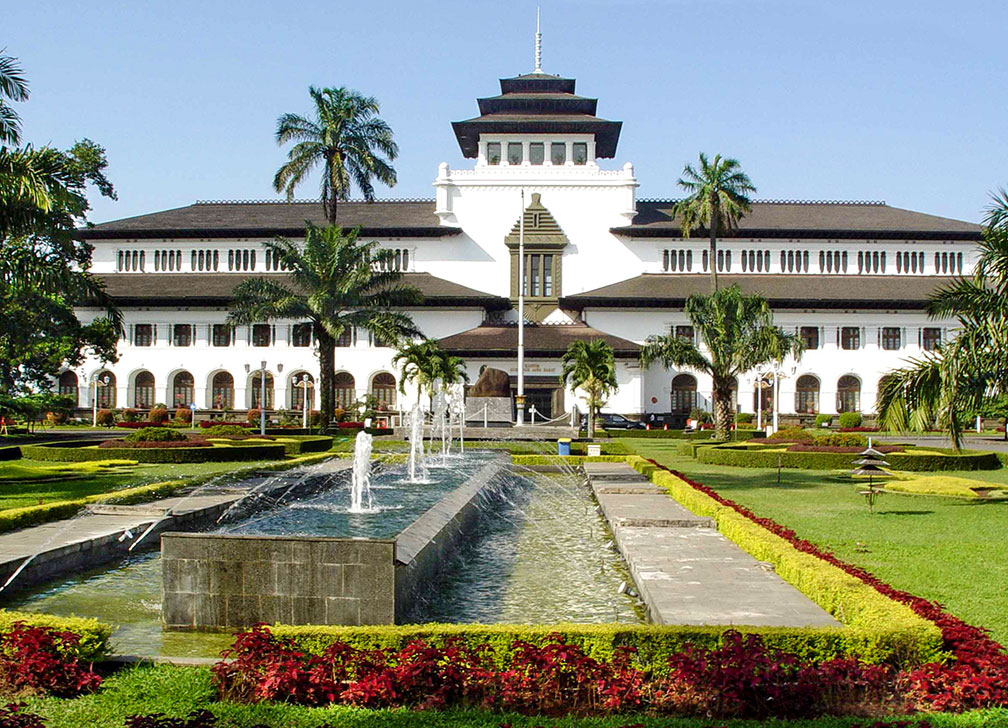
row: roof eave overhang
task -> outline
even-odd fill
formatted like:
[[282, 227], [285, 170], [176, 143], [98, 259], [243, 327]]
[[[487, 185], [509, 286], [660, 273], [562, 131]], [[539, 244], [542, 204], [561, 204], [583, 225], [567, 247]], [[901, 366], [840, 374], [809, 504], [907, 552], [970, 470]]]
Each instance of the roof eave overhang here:
[[[74, 238], [81, 240], [147, 239], [204, 239], [211, 238], [226, 239], [256, 237], [304, 237], [306, 227], [269, 228], [271, 227], [245, 228], [157, 228], [137, 230], [91, 228], [83, 228], [75, 231]], [[462, 228], [451, 226], [409, 227], [379, 227], [359, 226], [359, 235], [366, 237], [413, 237], [424, 238], [454, 236], [462, 233]], [[348, 225], [345, 229], [355, 229]]]
[[[767, 229], [753, 228], [740, 230], [731, 236], [718, 238], [725, 240], [759, 238], [778, 239], [782, 238], [793, 239], [921, 240], [936, 240], [960, 242], [974, 242], [982, 239], [981, 231], [933, 231], [893, 230], [813, 229]], [[610, 227], [610, 233], [635, 238], [669, 238], [679, 239], [683, 237], [678, 228], [639, 226], [630, 226]], [[708, 234], [705, 230], [695, 231], [694, 237], [700, 238]]]
[[[924, 300], [863, 299], [815, 299], [767, 298], [768, 303], [772, 309], [805, 310], [839, 309], [848, 310], [923, 310], [928, 302]], [[559, 299], [559, 307], [580, 311], [586, 308], [643, 308], [680, 309], [684, 307], [687, 298], [681, 297], [669, 298], [641, 297], [573, 296]]]
[[451, 123], [464, 157], [469, 158], [476, 158], [478, 154], [479, 134], [484, 133], [591, 133], [595, 135], [596, 158], [611, 158], [615, 157], [622, 122], [601, 120], [589, 122], [579, 121], [564, 122], [556, 121], [552, 122], [488, 120], [476, 119]]
[[[465, 358], [481, 357], [488, 358], [514, 358], [516, 349], [511, 348], [459, 348], [444, 344], [442, 339], [442, 344], [447, 353]], [[524, 357], [539, 358], [553, 358], [562, 356], [566, 350], [555, 348], [537, 349], [525, 347]], [[636, 360], [639, 356], [639, 350], [615, 350], [614, 359], [629, 359]]]
[[[113, 301], [121, 308], [141, 307], [146, 308], [225, 308], [234, 300], [229, 296], [193, 296], [189, 297], [176, 295], [171, 297], [153, 296], [113, 296]], [[490, 311], [508, 310], [511, 306], [509, 299], [496, 297], [474, 298], [443, 296], [424, 297], [422, 302], [408, 308], [481, 308]]]

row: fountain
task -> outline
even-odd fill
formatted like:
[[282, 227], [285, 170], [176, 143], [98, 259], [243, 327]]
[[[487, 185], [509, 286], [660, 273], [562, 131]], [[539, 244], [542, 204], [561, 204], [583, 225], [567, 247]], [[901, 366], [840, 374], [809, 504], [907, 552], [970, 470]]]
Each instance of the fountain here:
[[[349, 512], [357, 514], [374, 512], [370, 485], [371, 475], [371, 460], [373, 436], [361, 430], [356, 436], [353, 466], [352, 470], [350, 502]], [[366, 507], [363, 503], [366, 498]]]
[[[424, 455], [423, 430], [423, 414], [418, 401], [413, 407], [410, 414], [410, 427], [408, 465], [408, 482], [414, 484], [428, 482], [427, 464]], [[418, 478], [418, 469], [420, 474]]]

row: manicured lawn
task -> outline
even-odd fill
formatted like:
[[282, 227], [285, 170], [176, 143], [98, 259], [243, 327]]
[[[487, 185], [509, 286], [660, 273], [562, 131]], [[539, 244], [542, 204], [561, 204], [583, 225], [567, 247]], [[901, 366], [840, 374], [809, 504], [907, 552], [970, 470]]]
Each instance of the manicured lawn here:
[[[988, 502], [919, 495], [882, 494], [874, 515], [870, 515], [864, 498], [855, 492], [855, 487], [836, 473], [783, 469], [779, 485], [776, 470], [707, 465], [675, 454], [676, 441], [624, 439], [640, 453], [717, 490], [721, 494], [794, 530], [797, 534], [833, 551], [843, 560], [864, 567], [897, 588], [944, 604], [956, 615], [973, 624], [988, 627], [999, 642], [1008, 645], [1008, 501]], [[1008, 484], [1008, 468], [994, 471], [951, 472], [946, 475]]]
[[22, 459], [16, 461], [0, 462], [0, 510], [30, 506], [56, 501], [69, 500], [144, 484], [191, 477], [207, 476], [267, 464], [263, 463], [212, 463], [125, 465], [101, 466], [102, 461], [79, 463], [56, 463]]
[[[609, 728], [638, 724], [645, 728], [698, 728], [702, 726], [730, 726], [734, 728], [758, 728], [762, 726], [778, 726], [792, 728], [845, 728], [870, 722], [856, 718], [828, 718], [804, 721], [732, 721], [701, 719], [676, 719], [629, 715], [600, 718], [549, 718], [490, 713], [478, 710], [453, 711], [368, 710], [344, 707], [309, 708], [280, 704], [241, 705], [215, 702], [208, 668], [160, 666], [129, 668], [108, 678], [99, 693], [75, 699], [35, 698], [27, 700], [27, 709], [42, 715], [48, 728], [122, 728], [126, 716], [142, 713], [161, 713], [181, 717], [195, 709], [208, 709], [218, 716], [220, 728], [261, 724], [277, 728], [314, 728], [327, 721], [333, 728], [437, 728], [452, 726], [532, 728], [538, 726], [545, 728]], [[957, 716], [949, 715], [927, 716], [933, 728], [965, 728], [1006, 725], [1008, 710], [987, 710]]]

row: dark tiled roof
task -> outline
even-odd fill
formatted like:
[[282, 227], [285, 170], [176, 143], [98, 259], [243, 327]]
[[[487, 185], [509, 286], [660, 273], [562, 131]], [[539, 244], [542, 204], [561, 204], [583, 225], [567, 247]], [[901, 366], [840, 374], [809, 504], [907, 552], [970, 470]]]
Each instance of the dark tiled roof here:
[[[801, 309], [922, 309], [931, 293], [937, 288], [949, 284], [954, 278], [930, 276], [787, 275], [722, 275], [718, 276], [719, 286], [729, 286], [737, 283], [745, 293], [757, 293], [767, 298], [772, 308]], [[586, 307], [681, 308], [689, 295], [710, 293], [710, 277], [706, 274], [644, 274], [639, 276], [587, 292], [561, 298], [562, 308], [582, 309]]]
[[[96, 275], [105, 285], [106, 290], [120, 306], [184, 307], [189, 306], [225, 306], [230, 301], [234, 287], [244, 280], [254, 277], [279, 280], [286, 280], [286, 274], [278, 273], [255, 275], [231, 273], [211, 273], [155, 274], [131, 273]], [[507, 299], [463, 286], [434, 276], [428, 273], [404, 273], [401, 283], [419, 288], [424, 297], [423, 306], [454, 306], [481, 307], [493, 310], [507, 309], [511, 306]]]
[[[557, 325], [537, 325], [527, 324], [524, 329], [525, 356], [552, 357], [562, 355], [572, 341], [602, 339], [611, 345], [617, 358], [637, 358], [639, 348], [636, 343], [598, 330], [583, 324]], [[517, 350], [517, 325], [485, 324], [475, 328], [439, 340], [447, 351], [462, 356], [513, 356]]]
[[[740, 220], [736, 237], [763, 238], [809, 238], [936, 239], [978, 240], [982, 228], [976, 224], [892, 207], [882, 203], [842, 202], [767, 202], [753, 202], [751, 213]], [[679, 237], [681, 233], [680, 221], [672, 216], [674, 201], [637, 201], [637, 214], [630, 225], [612, 229], [614, 233], [638, 237]], [[706, 236], [705, 229], [693, 232], [696, 237]]]
[[[303, 236], [306, 220], [318, 225], [328, 224], [320, 202], [227, 202], [199, 202], [188, 206], [104, 223], [79, 231], [79, 237], [87, 239], [134, 238], [244, 237]], [[361, 235], [391, 237], [422, 237], [452, 235], [462, 232], [456, 227], [442, 226], [434, 212], [434, 200], [410, 201], [340, 202], [337, 207], [338, 224], [348, 228], [361, 226]]]

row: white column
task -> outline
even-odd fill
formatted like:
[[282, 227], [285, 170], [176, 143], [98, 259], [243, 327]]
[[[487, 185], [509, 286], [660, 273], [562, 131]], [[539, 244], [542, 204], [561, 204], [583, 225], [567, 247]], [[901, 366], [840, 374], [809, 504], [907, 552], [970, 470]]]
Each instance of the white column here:
[[565, 140], [565, 155], [566, 159], [565, 164], [568, 166], [573, 166], [573, 140]]

